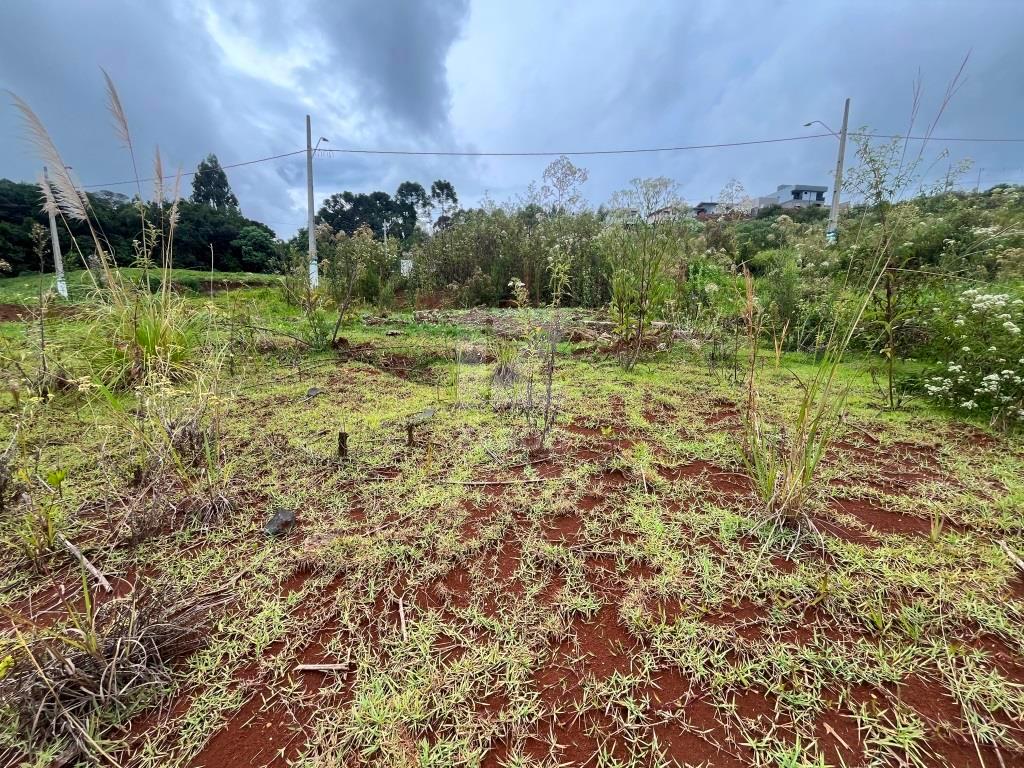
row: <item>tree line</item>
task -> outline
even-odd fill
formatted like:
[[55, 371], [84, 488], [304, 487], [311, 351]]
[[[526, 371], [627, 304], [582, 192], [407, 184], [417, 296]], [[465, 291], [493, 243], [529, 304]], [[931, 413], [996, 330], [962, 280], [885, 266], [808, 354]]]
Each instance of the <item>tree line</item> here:
[[[215, 154], [201, 160], [193, 177], [191, 196], [177, 203], [178, 220], [175, 235], [175, 265], [184, 268], [210, 268], [227, 271], [280, 272], [288, 262], [288, 244], [280, 241], [268, 225], [241, 215], [239, 203]], [[448, 180], [435, 180], [428, 189], [414, 180], [401, 183], [393, 195], [380, 191], [367, 193], [339, 192], [324, 200], [317, 214], [318, 222], [327, 224], [333, 231], [353, 235], [365, 227], [376, 239], [393, 238], [405, 250], [433, 230], [448, 225], [459, 204], [455, 188]], [[49, 225], [41, 204], [41, 191], [38, 185], [0, 179], [0, 258], [14, 274], [41, 270], [33, 245], [32, 224]], [[84, 193], [118, 263], [129, 267], [134, 253], [133, 242], [140, 238], [139, 197], [108, 191]], [[85, 234], [82, 225], [73, 221], [61, 222], [58, 228], [63, 253], [70, 252], [72, 238]], [[290, 243], [295, 247], [304, 247], [307, 232], [303, 228]], [[159, 205], [143, 201], [147, 214], [159, 219]], [[47, 251], [42, 270], [53, 270], [52, 255]], [[166, 214], [172, 202], [162, 204]]]

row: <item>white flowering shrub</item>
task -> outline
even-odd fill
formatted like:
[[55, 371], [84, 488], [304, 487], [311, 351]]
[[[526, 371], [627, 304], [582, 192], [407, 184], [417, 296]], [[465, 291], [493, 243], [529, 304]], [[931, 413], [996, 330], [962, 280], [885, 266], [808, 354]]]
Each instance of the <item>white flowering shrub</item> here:
[[958, 410], [989, 415], [993, 424], [1009, 430], [1024, 426], [1024, 299], [1005, 293], [992, 293], [973, 288], [956, 295], [950, 306], [934, 306], [931, 322], [942, 360], [925, 382], [924, 388], [927, 395]]

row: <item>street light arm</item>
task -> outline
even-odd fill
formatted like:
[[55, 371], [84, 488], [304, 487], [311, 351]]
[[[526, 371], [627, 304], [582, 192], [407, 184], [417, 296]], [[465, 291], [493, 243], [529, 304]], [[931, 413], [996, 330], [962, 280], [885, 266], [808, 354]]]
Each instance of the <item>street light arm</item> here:
[[818, 120], [813, 120], [815, 121], [808, 122], [804, 124], [804, 127], [810, 127], [815, 124], [818, 124], [825, 128], [828, 132], [838, 139], [839, 137], [837, 133], [826, 124], [822, 121]]

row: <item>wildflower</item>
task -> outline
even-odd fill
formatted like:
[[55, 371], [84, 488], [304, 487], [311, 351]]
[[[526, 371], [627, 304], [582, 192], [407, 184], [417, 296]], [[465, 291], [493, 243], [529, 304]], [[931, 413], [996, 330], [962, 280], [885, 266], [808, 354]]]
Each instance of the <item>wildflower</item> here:
[[977, 403], [973, 399], [963, 402], [961, 405], [961, 407], [967, 410], [973, 410], [977, 408]]
[[1020, 328], [1010, 320], [1008, 320], [1002, 324], [1002, 327], [1010, 333], [1010, 334], [1015, 336], [1020, 334]]

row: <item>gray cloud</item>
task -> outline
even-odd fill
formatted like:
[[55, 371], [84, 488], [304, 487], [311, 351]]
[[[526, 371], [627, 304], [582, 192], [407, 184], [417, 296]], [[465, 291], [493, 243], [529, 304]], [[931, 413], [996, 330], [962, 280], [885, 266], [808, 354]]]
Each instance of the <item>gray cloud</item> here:
[[[934, 112], [946, 82], [968, 50], [972, 51], [967, 80], [940, 123], [941, 136], [1018, 136], [1023, 109], [1015, 97], [1024, 78], [1024, 63], [1017, 54], [1024, 5], [1011, 0], [986, 2], [747, 2], [690, 4], [659, 0], [639, 5], [587, 0], [506, 4], [462, 0], [319, 3], [216, 2], [145, 3], [112, 0], [100, 5], [68, 1], [6, 5], [0, 27], [0, 86], [12, 89], [32, 104], [85, 184], [130, 178], [130, 164], [109, 127], [98, 66], [107, 67], [120, 88], [147, 176], [153, 146], [159, 142], [167, 164], [189, 170], [211, 150], [226, 164], [302, 148], [305, 113], [313, 115], [315, 136], [328, 136], [330, 147], [497, 150], [606, 148], [714, 142], [801, 135], [808, 119], [838, 124], [844, 96], [853, 98], [852, 123], [891, 132], [905, 129], [913, 79], [920, 68], [926, 83], [922, 122]], [[592, 172], [585, 192], [597, 204], [634, 176], [667, 175], [679, 180], [688, 199], [713, 197], [734, 176], [755, 195], [792, 181], [829, 183], [836, 143], [828, 138], [796, 143], [671, 154], [588, 157], [577, 160]], [[461, 158], [337, 155], [316, 160], [317, 200], [342, 189], [391, 191], [404, 179], [450, 178], [466, 204], [478, 201], [486, 191], [499, 200], [521, 193], [542, 171], [548, 158]], [[286, 237], [305, 221], [302, 156], [228, 171], [246, 214], [265, 220]], [[975, 158], [984, 184], [1024, 180], [1024, 144], [950, 144], [952, 156]], [[26, 153], [12, 109], [0, 109], [0, 176], [34, 179], [38, 162]]]

